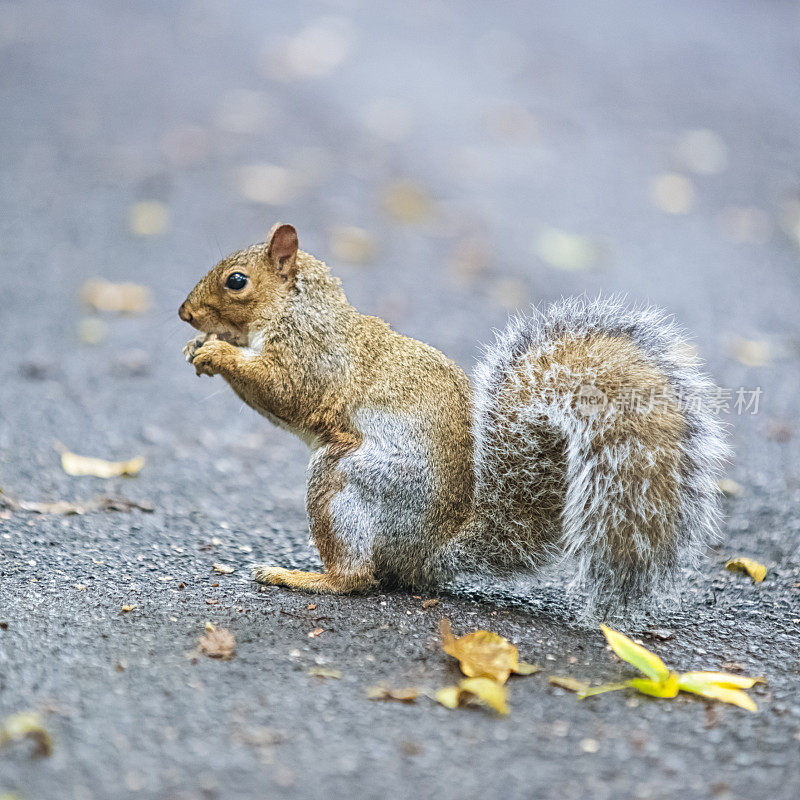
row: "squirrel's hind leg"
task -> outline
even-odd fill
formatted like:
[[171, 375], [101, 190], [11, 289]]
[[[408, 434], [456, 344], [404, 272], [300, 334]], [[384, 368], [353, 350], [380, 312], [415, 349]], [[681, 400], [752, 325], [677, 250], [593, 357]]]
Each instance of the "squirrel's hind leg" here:
[[284, 586], [293, 589], [313, 592], [338, 594], [367, 591], [376, 585], [371, 549], [372, 533], [365, 524], [368, 513], [345, 515], [337, 520], [330, 505], [345, 487], [345, 478], [338, 468], [340, 455], [324, 447], [312, 458], [307, 500], [310, 528], [325, 568], [325, 572], [313, 572], [283, 568], [266, 564], [254, 566], [253, 578], [260, 583]]
[[289, 569], [263, 564], [253, 567], [253, 578], [258, 582], [270, 585], [279, 585], [294, 589], [320, 593], [345, 593], [367, 591], [375, 584], [374, 578], [365, 573], [314, 572]]

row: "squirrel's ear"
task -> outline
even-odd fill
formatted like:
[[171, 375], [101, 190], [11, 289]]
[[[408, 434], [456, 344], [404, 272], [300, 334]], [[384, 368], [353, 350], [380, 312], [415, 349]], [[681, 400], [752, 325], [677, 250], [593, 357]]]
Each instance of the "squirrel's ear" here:
[[288, 224], [277, 223], [271, 230], [267, 239], [267, 261], [284, 280], [288, 280], [293, 277], [296, 271], [296, 263], [299, 244], [296, 228]]

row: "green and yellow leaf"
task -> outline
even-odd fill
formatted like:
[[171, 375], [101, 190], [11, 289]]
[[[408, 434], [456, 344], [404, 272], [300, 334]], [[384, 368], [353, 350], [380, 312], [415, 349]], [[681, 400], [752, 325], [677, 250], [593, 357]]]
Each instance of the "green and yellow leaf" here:
[[757, 712], [757, 707], [754, 701], [740, 689], [727, 687], [698, 677], [701, 673], [687, 673], [680, 677], [680, 690], [695, 693], [705, 697], [736, 705], [752, 712]]
[[656, 655], [622, 634], [601, 624], [601, 629], [612, 649], [620, 658], [634, 666], [654, 681], [664, 681], [669, 677], [670, 672], [661, 659]]
[[684, 682], [692, 684], [712, 684], [723, 688], [740, 689], [746, 689], [750, 688], [757, 683], [767, 683], [763, 677], [750, 677], [721, 672], [707, 671], [696, 671], [682, 674], [680, 677], [681, 689], [683, 686]]
[[636, 678], [629, 681], [629, 685], [644, 694], [655, 697], [664, 698], [673, 698], [678, 695], [679, 687], [679, 675], [671, 671], [666, 679], [658, 681], [647, 679]]
[[630, 681], [610, 684], [605, 684], [595, 687], [587, 687], [578, 691], [578, 697], [582, 699], [596, 695], [628, 688], [632, 685]]

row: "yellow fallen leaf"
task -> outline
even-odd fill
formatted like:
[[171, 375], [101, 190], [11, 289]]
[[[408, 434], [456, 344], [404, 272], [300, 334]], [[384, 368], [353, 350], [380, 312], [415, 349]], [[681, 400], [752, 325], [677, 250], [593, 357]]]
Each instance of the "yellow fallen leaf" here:
[[420, 693], [416, 687], [400, 688], [395, 689], [378, 686], [371, 686], [366, 689], [367, 697], [371, 700], [386, 700], [409, 703], [417, 699]]
[[509, 709], [506, 700], [506, 690], [504, 686], [490, 678], [481, 677], [463, 679], [459, 684], [460, 691], [473, 696], [479, 703], [489, 706], [502, 715], [509, 714]]
[[163, 203], [155, 199], [134, 203], [129, 210], [129, 225], [131, 232], [138, 236], [152, 236], [164, 233], [169, 225], [169, 208]]
[[462, 679], [457, 686], [446, 687], [437, 691], [435, 697], [438, 702], [452, 709], [457, 708], [463, 699], [473, 699], [480, 704], [488, 706], [502, 715], [508, 714], [509, 710], [506, 700], [506, 691], [503, 685], [490, 678], [482, 677], [475, 677]]
[[308, 672], [309, 676], [323, 678], [340, 679], [342, 674], [340, 670], [329, 669], [321, 667], [312, 667]]
[[[626, 681], [621, 683], [605, 684], [594, 687], [589, 687], [587, 684], [585, 689], [578, 689], [577, 694], [580, 699], [600, 694], [632, 687], [630, 681]], [[576, 683], [584, 683], [580, 681], [576, 681]]]
[[584, 693], [590, 689], [588, 682], [575, 678], [567, 676], [549, 676], [548, 680], [550, 684], [575, 692]]
[[637, 644], [624, 635], [601, 624], [601, 629], [613, 650], [620, 658], [634, 666], [654, 681], [664, 681], [671, 673], [659, 657], [642, 646]]
[[534, 248], [536, 255], [552, 267], [568, 271], [574, 271], [586, 269], [592, 265], [598, 258], [599, 252], [597, 245], [586, 237], [574, 235], [559, 229], [551, 228], [544, 228], [538, 235], [534, 244]]
[[764, 580], [766, 573], [766, 567], [762, 564], [754, 560], [744, 557], [738, 557], [728, 561], [725, 566], [729, 571], [739, 571], [747, 573], [755, 583], [759, 583]]
[[122, 605], [121, 608], [122, 612], [126, 613], [129, 612], [133, 611], [136, 607], [135, 605]]
[[92, 476], [102, 478], [107, 478], [136, 475], [143, 467], [145, 463], [144, 457], [140, 456], [126, 461], [112, 462], [97, 458], [81, 456], [64, 450], [61, 454], [61, 461], [62, 467], [67, 474], [74, 476]]
[[448, 686], [437, 691], [435, 697], [439, 703], [449, 708], [454, 709], [458, 707], [460, 695], [460, 690], [458, 686]]
[[399, 222], [410, 223], [424, 221], [433, 213], [433, 203], [426, 191], [420, 186], [410, 181], [399, 181], [386, 188], [383, 195], [383, 207], [388, 216]]
[[460, 663], [462, 672], [469, 677], [486, 677], [503, 684], [511, 672], [527, 675], [537, 671], [537, 666], [519, 662], [517, 648], [509, 643], [506, 639], [495, 633], [483, 630], [474, 632], [458, 638], [453, 636], [449, 620], [443, 618], [440, 622], [440, 632], [445, 652], [457, 659]]
[[652, 696], [662, 698], [672, 698], [678, 695], [679, 687], [679, 677], [677, 673], [670, 672], [665, 680], [654, 680], [638, 678], [632, 679], [628, 682], [629, 686], [635, 688], [641, 693]]
[[375, 242], [368, 232], [364, 229], [352, 226], [339, 226], [332, 231], [330, 236], [329, 247], [334, 257], [339, 261], [344, 261], [355, 264], [363, 264], [371, 260], [375, 253]]
[[674, 698], [680, 691], [687, 691], [736, 705], [753, 712], [757, 710], [755, 703], [741, 690], [751, 688], [755, 683], [764, 682], [764, 678], [756, 678], [715, 671], [697, 671], [680, 674], [668, 670], [659, 658], [623, 635], [606, 627], [601, 627], [612, 648], [619, 656], [650, 676], [646, 679], [636, 678], [620, 683], [589, 688], [587, 684], [576, 679], [551, 677], [551, 682], [577, 691], [581, 698], [625, 688], [634, 688], [644, 694], [661, 698]]
[[741, 363], [750, 367], [761, 367], [767, 365], [773, 358], [773, 349], [769, 341], [763, 340], [752, 340], [737, 338], [733, 343], [731, 348], [733, 356]]
[[48, 756], [52, 754], [52, 742], [48, 733], [45, 729], [40, 715], [33, 711], [25, 711], [9, 716], [0, 723], [0, 748], [21, 740], [27, 738], [33, 741], [35, 745], [35, 756]]
[[680, 676], [681, 689], [684, 683], [691, 683], [696, 685], [703, 684], [711, 684], [719, 686], [723, 688], [740, 689], [746, 689], [750, 688], [757, 683], [766, 683], [764, 677], [750, 677], [728, 673], [709, 671], [696, 671], [684, 673]]
[[[705, 697], [736, 705], [746, 710], [757, 712], [757, 707], [754, 701], [746, 694], [740, 690], [707, 678], [697, 677], [704, 675], [711, 675], [715, 673], [686, 673], [680, 677], [680, 690], [695, 693]], [[737, 676], [727, 676], [728, 678]]]
[[735, 497], [741, 494], [742, 490], [742, 486], [732, 479], [726, 478], [717, 480], [718, 489], [726, 496], [731, 497]]
[[146, 287], [131, 283], [114, 283], [101, 279], [87, 281], [82, 288], [81, 295], [84, 302], [91, 307], [99, 311], [129, 314], [138, 314], [147, 311], [152, 302], [150, 290]]

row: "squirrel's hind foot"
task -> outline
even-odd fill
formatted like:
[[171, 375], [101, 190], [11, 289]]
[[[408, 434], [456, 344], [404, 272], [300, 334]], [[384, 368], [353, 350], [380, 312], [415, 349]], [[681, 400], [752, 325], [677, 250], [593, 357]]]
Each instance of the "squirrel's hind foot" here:
[[329, 593], [340, 594], [367, 591], [375, 585], [375, 580], [368, 574], [340, 574], [328, 572], [324, 573], [288, 569], [266, 564], [261, 564], [253, 567], [253, 579], [262, 584], [285, 586], [292, 589], [308, 591], [316, 593]]

